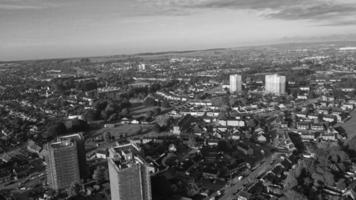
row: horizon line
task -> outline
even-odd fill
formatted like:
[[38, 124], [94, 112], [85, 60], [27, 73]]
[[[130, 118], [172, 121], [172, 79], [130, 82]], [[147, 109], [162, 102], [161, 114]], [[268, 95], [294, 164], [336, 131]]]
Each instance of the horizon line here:
[[23, 62], [45, 61], [56, 60], [68, 60], [73, 59], [94, 58], [117, 57], [134, 56], [138, 56], [136, 57], [144, 56], [148, 56], [161, 55], [173, 53], [179, 54], [196, 52], [199, 51], [225, 50], [239, 48], [265, 47], [270, 46], [280, 45], [295, 44], [318, 44], [322, 43], [343, 42], [356, 42], [356, 39], [346, 39], [348, 40], [338, 39], [340, 40], [310, 41], [296, 41], [294, 42], [290, 41], [282, 42], [284, 41], [279, 42], [275, 42], [262, 44], [256, 44], [244, 45], [232, 47], [221, 47], [202, 49], [194, 49], [178, 50], [156, 51], [151, 51], [153, 52], [146, 51], [128, 54], [117, 54], [103, 55], [83, 56], [63, 57], [59, 56], [57, 57], [53, 57], [34, 59], [29, 59], [7, 60], [0, 60], [0, 64], [10, 63]]

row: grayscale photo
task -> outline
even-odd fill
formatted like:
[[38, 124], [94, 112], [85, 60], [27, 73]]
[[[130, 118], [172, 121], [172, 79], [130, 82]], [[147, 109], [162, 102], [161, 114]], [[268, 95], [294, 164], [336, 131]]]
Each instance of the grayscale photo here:
[[356, 200], [356, 0], [0, 0], [0, 200]]

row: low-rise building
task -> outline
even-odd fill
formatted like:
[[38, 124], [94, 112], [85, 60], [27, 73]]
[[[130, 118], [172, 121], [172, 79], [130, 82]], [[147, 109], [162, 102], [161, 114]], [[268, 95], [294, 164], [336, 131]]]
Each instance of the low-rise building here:
[[310, 128], [310, 123], [308, 122], [301, 122], [297, 123], [297, 129], [304, 130], [309, 130]]

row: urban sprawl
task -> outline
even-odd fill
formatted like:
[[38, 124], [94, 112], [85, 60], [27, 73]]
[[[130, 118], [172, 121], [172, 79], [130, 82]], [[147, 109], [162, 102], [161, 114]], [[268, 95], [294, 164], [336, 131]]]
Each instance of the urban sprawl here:
[[0, 62], [0, 199], [65, 200], [218, 200], [341, 200], [356, 199], [356, 63], [356, 50], [347, 43], [328, 43], [276, 45], [267, 47], [259, 47], [145, 54], [105, 57], [8, 62]]

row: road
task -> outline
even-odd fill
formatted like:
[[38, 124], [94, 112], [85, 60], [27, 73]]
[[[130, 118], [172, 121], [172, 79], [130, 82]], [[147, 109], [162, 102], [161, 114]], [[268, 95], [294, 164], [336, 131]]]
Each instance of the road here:
[[[223, 200], [231, 200], [235, 195], [234, 193], [238, 192], [236, 191], [241, 191], [245, 186], [249, 184], [254, 183], [257, 181], [257, 177], [268, 171], [273, 169], [274, 165], [273, 166], [272, 162], [278, 159], [280, 159], [281, 154], [283, 153], [274, 153], [262, 160], [257, 168], [251, 172], [248, 176], [238, 181], [238, 177], [234, 178], [231, 182], [231, 184], [227, 184], [222, 190], [224, 190], [224, 192], [223, 196], [218, 199]], [[208, 198], [216, 197], [217, 195], [215, 192], [213, 195]]]
[[[262, 160], [260, 166], [259, 166], [246, 177], [239, 181], [237, 177], [232, 180], [232, 184], [228, 184], [223, 188], [224, 192], [223, 196], [218, 199], [223, 200], [232, 200], [232, 198], [236, 195], [235, 193], [242, 190], [246, 185], [252, 185], [252, 184], [257, 182], [257, 177], [268, 171], [273, 169], [274, 165], [273, 166], [272, 162], [279, 159], [282, 154], [283, 153], [275, 153]], [[305, 101], [296, 104], [296, 106], [304, 106], [309, 104], [316, 103], [320, 99], [316, 98], [314, 99], [309, 99]], [[277, 111], [273, 111], [266, 113], [262, 113], [270, 116], [273, 115], [279, 114], [283, 111], [275, 110]], [[216, 197], [217, 195], [218, 194], [214, 193], [208, 199], [213, 198], [211, 197]]]
[[[0, 184], [0, 189], [4, 189], [17, 190], [20, 188], [26, 188], [28, 189], [40, 184], [44, 183], [46, 180], [45, 171], [41, 172], [43, 173], [37, 172], [36, 172], [29, 176], [25, 178], [19, 179], [15, 181], [9, 182], [12, 184]], [[22, 184], [20, 186], [20, 183], [24, 183]]]

